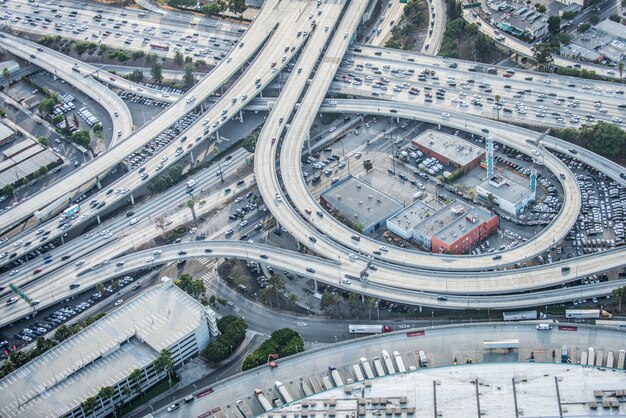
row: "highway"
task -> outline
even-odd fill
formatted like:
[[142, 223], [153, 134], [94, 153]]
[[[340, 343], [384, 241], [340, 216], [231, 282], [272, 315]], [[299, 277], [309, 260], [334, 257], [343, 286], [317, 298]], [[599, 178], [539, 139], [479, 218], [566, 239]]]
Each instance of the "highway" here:
[[[241, 39], [241, 47], [236, 48], [229, 56], [230, 60], [225, 60], [195, 86], [180, 100], [162, 112], [159, 116], [138, 130], [127, 140], [122, 142], [97, 158], [66, 177], [63, 181], [47, 189], [45, 193], [39, 193], [12, 209], [0, 214], [0, 230], [6, 230], [31, 216], [33, 212], [54, 202], [60, 197], [77, 189], [87, 182], [109, 171], [125, 157], [146, 144], [183, 115], [195, 109], [199, 104], [216, 91], [246, 63], [271, 34], [278, 18], [284, 18], [290, 14], [295, 17], [299, 11], [285, 4], [274, 1], [267, 4], [255, 21]], [[249, 97], [237, 101], [234, 107], [236, 112], [248, 102], [256, 91], [255, 78], [266, 73], [266, 77], [261, 77], [261, 87], [269, 82], [273, 73], [267, 62], [279, 61], [284, 52], [279, 45], [289, 45], [290, 34], [295, 51], [296, 43], [302, 42], [302, 37], [295, 38], [297, 22], [294, 18], [291, 23], [278, 25], [270, 43], [263, 48], [264, 54], [259, 54], [231, 89], [238, 92], [250, 91]], [[218, 108], [227, 108], [231, 103], [231, 96], [224, 97], [214, 105], [209, 114], [215, 121], [208, 130], [207, 135], [211, 134], [220, 123], [221, 112]], [[175, 143], [159, 154], [163, 156], [174, 152]], [[225, 120], [236, 114], [227, 112]], [[137, 175], [133, 173], [132, 179], [137, 180]], [[286, 61], [280, 64], [279, 68], [286, 65]], [[151, 160], [156, 167], [156, 158]], [[123, 181], [128, 181], [128, 174]]]
[[[47, 48], [39, 47], [31, 42], [12, 35], [3, 34], [0, 38], [0, 46], [10, 50], [17, 56], [38, 66], [54, 74], [89, 95], [93, 100], [98, 102], [108, 111], [113, 123], [113, 132], [112, 145], [128, 137], [133, 131], [132, 117], [126, 103], [118, 96], [100, 83], [85, 74], [73, 70], [73, 61], [67, 56]], [[115, 110], [119, 116], [113, 115]]]
[[422, 53], [427, 55], [434, 56], [438, 54], [439, 52], [445, 31], [447, 19], [446, 7], [445, 0], [429, 0], [426, 4], [430, 7], [426, 12], [429, 16], [428, 21], [430, 22], [428, 28], [428, 33], [421, 50]]

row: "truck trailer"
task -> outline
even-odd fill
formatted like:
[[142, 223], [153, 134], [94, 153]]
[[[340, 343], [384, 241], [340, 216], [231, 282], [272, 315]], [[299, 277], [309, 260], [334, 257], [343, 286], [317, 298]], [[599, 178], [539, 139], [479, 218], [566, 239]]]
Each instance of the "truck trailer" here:
[[565, 315], [567, 319], [597, 319], [601, 318], [610, 319], [612, 318], [612, 314], [604, 310], [598, 309], [567, 309]]
[[537, 320], [538, 315], [536, 310], [529, 310], [527, 311], [519, 311], [503, 312], [503, 320], [506, 321], [533, 320]]
[[285, 387], [282, 382], [278, 381], [277, 380], [274, 384], [276, 389], [279, 393], [285, 403], [289, 403], [293, 402], [293, 398]]
[[357, 325], [351, 324], [349, 327], [349, 333], [354, 334], [377, 334], [389, 332], [394, 331], [391, 327], [384, 325], [369, 325], [365, 324], [361, 325]]
[[366, 378], [368, 379], [372, 379], [375, 377], [372, 369], [371, 366], [368, 361], [365, 357], [361, 357], [360, 360], [361, 365]]
[[376, 373], [379, 377], [385, 376], [385, 372], [381, 361], [379, 357], [374, 357], [373, 360]]
[[267, 398], [266, 398], [261, 389], [255, 389], [254, 393], [258, 401], [266, 412], [271, 410], [273, 408], [271, 404]]
[[335, 386], [343, 386], [344, 384], [343, 380], [335, 367], [331, 366], [330, 368], [329, 366], [329, 371], [333, 380], [335, 384]]
[[395, 374], [395, 370], [393, 362], [389, 354], [386, 350], [382, 350], [382, 356], [385, 363], [385, 365], [389, 374]]
[[396, 364], [397, 368], [399, 373], [404, 373], [406, 372], [406, 368], [404, 364], [403, 360], [399, 352], [398, 351], [394, 351], [393, 354]]

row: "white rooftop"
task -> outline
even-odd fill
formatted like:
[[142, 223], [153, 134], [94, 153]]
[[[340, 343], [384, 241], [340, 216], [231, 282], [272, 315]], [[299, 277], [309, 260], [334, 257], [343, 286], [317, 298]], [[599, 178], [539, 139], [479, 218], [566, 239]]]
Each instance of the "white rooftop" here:
[[87, 398], [95, 395], [102, 386], [111, 385], [127, 377], [133, 369], [144, 367], [156, 359], [161, 351], [196, 330], [203, 320], [203, 306], [176, 286], [159, 285], [150, 289], [27, 364], [0, 380], [0, 417], [56, 417], [70, 411]]
[[[489, 417], [516, 417], [516, 407], [518, 416], [533, 417], [559, 416], [622, 415], [626, 412], [624, 402], [618, 402], [619, 407], [603, 408], [602, 401], [608, 399], [617, 399], [614, 392], [626, 389], [626, 372], [622, 370], [612, 370], [563, 364], [527, 363], [492, 363], [486, 364], [455, 366], [422, 370], [373, 379], [370, 387], [365, 387], [362, 382], [349, 385], [353, 389], [348, 395], [343, 387], [332, 389], [315, 395], [263, 415], [270, 417], [331, 416], [356, 416], [365, 417], [390, 416], [386, 411], [390, 408], [396, 409], [396, 416], [407, 416], [407, 408], [414, 408], [414, 417], [441, 416], [451, 418], [477, 416], [478, 404], [482, 415]], [[593, 402], [599, 403], [597, 411], [590, 408]], [[359, 399], [366, 401], [361, 404], [362, 409], [359, 413]]]

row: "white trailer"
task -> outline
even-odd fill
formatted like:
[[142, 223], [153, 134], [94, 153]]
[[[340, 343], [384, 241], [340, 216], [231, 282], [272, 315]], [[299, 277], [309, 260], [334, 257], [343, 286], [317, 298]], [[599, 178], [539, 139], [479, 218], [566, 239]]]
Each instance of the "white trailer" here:
[[385, 363], [385, 365], [389, 374], [395, 374], [395, 370], [393, 362], [389, 354], [386, 350], [382, 350], [382, 356]]
[[327, 375], [324, 375], [322, 378], [322, 382], [325, 389], [328, 390], [333, 389], [334, 387], [330, 379]]
[[406, 371], [406, 369], [402, 358], [399, 352], [398, 351], [394, 351], [393, 354], [396, 364], [397, 368], [399, 373], [405, 373]]
[[587, 351], [582, 351], [581, 353], [581, 357], [580, 364], [583, 365], [587, 365], [587, 358], [588, 354]]
[[598, 309], [567, 309], [565, 315], [567, 319], [597, 319], [601, 318], [610, 319], [612, 318], [612, 314], [604, 310]]
[[614, 366], [614, 353], [611, 351], [610, 350], [607, 354], [606, 367], [611, 368], [615, 367]]
[[374, 357], [373, 360], [374, 366], [377, 376], [382, 377], [380, 376], [385, 376], [385, 372], [381, 361], [379, 357]]
[[271, 404], [260, 389], [255, 389], [254, 393], [258, 401], [266, 412], [271, 410], [273, 408]]
[[360, 366], [357, 364], [356, 364], [352, 366], [353, 368], [354, 373], [356, 381], [361, 381], [365, 380], [363, 373]]
[[603, 366], [603, 362], [604, 354], [601, 350], [596, 353], [595, 366]]
[[503, 312], [503, 320], [506, 321], [533, 320], [537, 320], [537, 310], [530, 310], [528, 311], [521, 311]]
[[426, 355], [424, 351], [425, 350], [419, 350], [418, 355], [419, 355], [419, 359], [420, 367], [424, 368], [428, 367], [428, 363]]
[[594, 364], [595, 366], [595, 351], [593, 347], [589, 347], [587, 351], [587, 365], [593, 366]]
[[625, 362], [626, 358], [626, 350], [621, 349], [618, 355], [617, 366], [618, 369], [624, 369]]
[[344, 384], [343, 380], [340, 375], [336, 368], [331, 366], [329, 369], [331, 376], [335, 384], [335, 386], [343, 386]]
[[285, 387], [282, 382], [278, 381], [276, 381], [274, 385], [276, 389], [279, 393], [285, 403], [289, 403], [293, 402], [293, 398]]
[[372, 379], [375, 377], [372, 369], [368, 361], [365, 357], [363, 357], [359, 359], [364, 372], [367, 379]]

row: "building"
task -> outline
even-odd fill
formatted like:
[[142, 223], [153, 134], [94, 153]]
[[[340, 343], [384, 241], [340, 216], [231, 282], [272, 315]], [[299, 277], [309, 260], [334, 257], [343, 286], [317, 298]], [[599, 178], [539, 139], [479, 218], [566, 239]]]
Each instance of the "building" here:
[[579, 10], [582, 8], [587, 7], [589, 3], [589, 0], [555, 0], [559, 3], [566, 5], [574, 5], [578, 6]]
[[476, 190], [478, 196], [487, 202], [489, 199], [489, 194], [493, 196], [493, 205], [514, 216], [518, 216], [530, 202], [534, 201], [536, 197], [536, 193], [529, 187], [513, 176], [507, 177], [501, 174], [497, 174], [477, 185]]
[[412, 140], [413, 145], [426, 155], [437, 159], [443, 164], [449, 164], [458, 169], [464, 168], [469, 169], [480, 165], [480, 161], [484, 158], [485, 152], [483, 149], [457, 136], [444, 133], [434, 130], [428, 130]]
[[599, 23], [594, 27], [597, 32], [603, 35], [609, 36], [623, 43], [626, 43], [626, 27], [620, 23], [615, 22], [607, 18]]
[[329, 210], [335, 210], [343, 216], [347, 224], [360, 223], [363, 227], [363, 233], [368, 234], [377, 230], [381, 227], [385, 225], [386, 220], [400, 211], [404, 207], [403, 203], [376, 189], [359, 179], [350, 176], [337, 183], [320, 195], [320, 204]]
[[10, 128], [6, 125], [0, 122], [0, 146], [1, 146], [9, 142], [15, 138], [15, 131]]
[[[163, 349], [169, 350], [174, 364], [179, 365], [195, 355], [207, 345], [212, 335], [217, 334], [214, 311], [204, 306], [173, 284], [171, 279], [164, 277], [161, 285], [155, 286], [0, 380], [0, 416], [5, 417], [103, 417], [112, 413], [112, 405], [130, 400], [166, 377], [166, 371], [157, 371], [153, 364]], [[100, 388], [111, 385], [115, 391], [110, 401], [97, 402], [91, 411], [83, 411], [81, 405], [86, 399], [96, 396]], [[128, 377], [134, 370], [141, 370], [140, 387]]]
[[19, 184], [24, 178], [28, 178], [43, 167], [50, 168], [62, 163], [63, 159], [58, 155], [48, 148], [31, 139], [27, 139], [14, 144], [2, 152], [2, 161], [0, 161], [0, 189], [8, 184]]
[[417, 199], [416, 201], [386, 221], [386, 226], [389, 231], [406, 240], [414, 239], [415, 228], [427, 219], [435, 214], [437, 210]]
[[459, 254], [468, 253], [477, 244], [496, 232], [499, 221], [499, 217], [480, 207], [475, 207], [460, 201], [456, 200], [431, 216], [426, 216], [424, 220], [413, 228], [413, 238], [418, 244], [434, 253]]
[[16, 61], [10, 60], [6, 61], [0, 62], [0, 74], [2, 74], [6, 68], [8, 70], [10, 74], [12, 74], [19, 70], [19, 65]]

